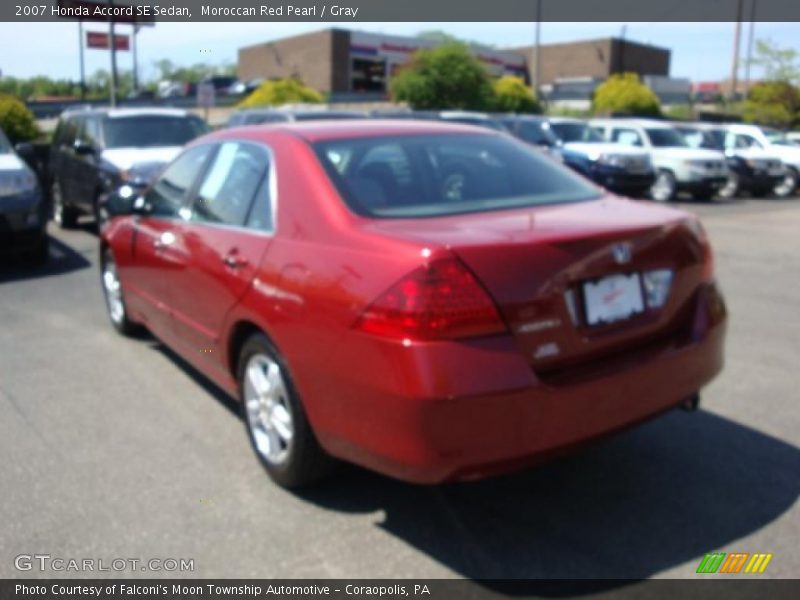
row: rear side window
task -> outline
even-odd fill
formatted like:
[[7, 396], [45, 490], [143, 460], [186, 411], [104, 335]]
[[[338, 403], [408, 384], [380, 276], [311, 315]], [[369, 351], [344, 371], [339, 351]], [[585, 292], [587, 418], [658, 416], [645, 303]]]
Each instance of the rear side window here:
[[437, 134], [388, 137], [358, 138], [318, 142], [314, 146], [320, 160], [348, 206], [356, 213], [374, 217], [419, 217], [448, 215], [587, 200], [598, 197], [598, 190], [567, 169], [510, 137], [486, 134]]
[[186, 199], [187, 194], [199, 175], [213, 148], [210, 144], [192, 148], [186, 151], [173, 161], [164, 171], [145, 195], [145, 200], [149, 208], [149, 213], [154, 216], [169, 217], [177, 216]]
[[137, 116], [113, 117], [106, 118], [103, 123], [103, 133], [107, 148], [141, 147], [182, 146], [201, 134], [206, 133], [208, 129], [204, 122], [196, 116], [139, 115]]
[[68, 117], [62, 121], [55, 135], [55, 142], [57, 146], [67, 146], [73, 144], [77, 136], [78, 131], [77, 120], [75, 117]]
[[268, 152], [263, 148], [253, 144], [234, 142], [228, 142], [221, 144], [200, 185], [197, 196], [193, 204], [191, 220], [195, 221], [228, 225], [241, 226], [245, 224], [254, 196], [263, 179], [269, 163]]

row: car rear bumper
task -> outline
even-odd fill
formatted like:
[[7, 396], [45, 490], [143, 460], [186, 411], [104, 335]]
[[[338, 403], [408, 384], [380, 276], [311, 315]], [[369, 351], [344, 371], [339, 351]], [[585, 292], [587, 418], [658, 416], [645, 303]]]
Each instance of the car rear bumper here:
[[403, 345], [377, 353], [355, 334], [333, 361], [329, 372], [303, 391], [309, 415], [320, 442], [333, 455], [409, 482], [426, 483], [480, 478], [534, 463], [564, 450], [647, 419], [683, 402], [706, 384], [722, 369], [726, 317], [723, 300], [713, 284], [698, 290], [689, 338], [635, 353], [554, 378], [538, 378], [513, 343], [500, 337], [467, 344]]

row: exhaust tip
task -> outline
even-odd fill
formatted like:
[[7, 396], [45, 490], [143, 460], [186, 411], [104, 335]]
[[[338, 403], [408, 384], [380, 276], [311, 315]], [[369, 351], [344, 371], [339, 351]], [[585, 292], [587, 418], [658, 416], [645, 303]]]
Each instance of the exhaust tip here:
[[682, 409], [688, 412], [694, 412], [698, 410], [700, 403], [700, 397], [699, 393], [696, 393], [691, 396], [684, 400], [684, 401], [681, 405]]

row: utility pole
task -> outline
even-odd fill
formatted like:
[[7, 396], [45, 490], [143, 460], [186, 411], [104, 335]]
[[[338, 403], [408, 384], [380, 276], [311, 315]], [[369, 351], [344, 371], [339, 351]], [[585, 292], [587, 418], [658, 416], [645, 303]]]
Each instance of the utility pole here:
[[[111, 65], [110, 96], [110, 106], [114, 108], [117, 104], [118, 84], [116, 56], [116, 42], [114, 16], [109, 16], [110, 22], [109, 29]], [[109, 5], [110, 11], [113, 15], [113, 0], [109, 0]]]
[[752, 53], [754, 37], [754, 31], [756, 16], [756, 4], [757, 0], [751, 0], [750, 24], [748, 37], [747, 54], [745, 66], [745, 94], [749, 96], [750, 86], [750, 70], [752, 58]]
[[619, 67], [620, 67], [619, 72], [625, 74], [625, 48], [627, 28], [627, 24], [624, 24], [621, 29], [621, 33], [620, 37], [621, 39], [620, 44]]
[[132, 42], [133, 62], [133, 88], [134, 92], [138, 92], [139, 88], [138, 75], [138, 67], [137, 44], [137, 35], [139, 31], [139, 27], [138, 24], [134, 23], [133, 26]]
[[84, 36], [82, 20], [78, 20], [79, 42], [79, 51], [80, 73], [80, 97], [83, 102], [86, 98], [85, 65], [84, 62]]
[[737, 6], [736, 23], [734, 35], [734, 43], [731, 76], [731, 81], [730, 100], [735, 101], [737, 95], [737, 91], [739, 58], [740, 45], [741, 25], [743, 4], [743, 0], [737, 0]]
[[536, 5], [536, 17], [535, 40], [535, 48], [534, 69], [532, 86], [534, 94], [538, 99], [541, 82], [541, 68], [540, 45], [541, 17], [541, 0], [537, 0]]

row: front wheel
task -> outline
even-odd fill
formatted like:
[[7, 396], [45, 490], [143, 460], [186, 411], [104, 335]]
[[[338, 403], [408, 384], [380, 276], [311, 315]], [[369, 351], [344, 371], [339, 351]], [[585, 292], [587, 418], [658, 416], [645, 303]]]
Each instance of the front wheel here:
[[655, 181], [650, 189], [650, 195], [653, 200], [657, 202], [670, 202], [675, 198], [677, 191], [677, 184], [674, 174], [668, 170], [662, 169], [658, 173]]
[[739, 178], [736, 173], [731, 171], [725, 184], [718, 190], [718, 196], [723, 199], [729, 199], [733, 198], [738, 194], [740, 186]]
[[328, 473], [333, 463], [332, 459], [324, 452], [317, 442], [284, 362], [275, 348], [263, 334], [255, 334], [246, 341], [239, 355], [238, 381], [244, 421], [253, 449], [272, 480], [284, 488], [297, 488], [319, 480]]
[[104, 248], [101, 258], [101, 280], [108, 317], [114, 327], [120, 334], [128, 336], [133, 335], [139, 330], [139, 326], [128, 318], [122, 286], [112, 252], [109, 248]]
[[51, 194], [53, 215], [53, 219], [60, 229], [70, 229], [76, 226], [78, 218], [78, 214], [73, 208], [66, 206], [60, 185], [56, 181], [51, 188]]

